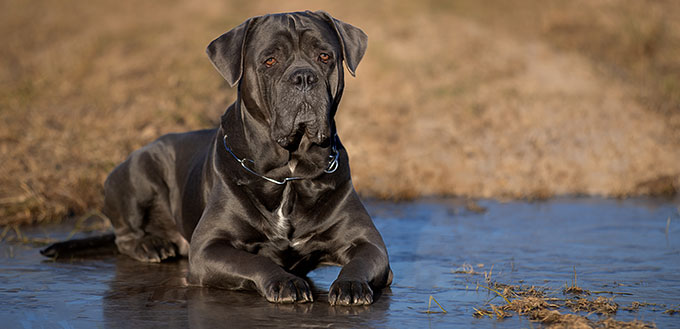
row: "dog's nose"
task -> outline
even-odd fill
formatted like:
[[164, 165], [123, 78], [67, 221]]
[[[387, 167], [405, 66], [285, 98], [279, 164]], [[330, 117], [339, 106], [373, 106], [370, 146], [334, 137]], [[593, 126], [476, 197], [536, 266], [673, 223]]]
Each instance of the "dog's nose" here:
[[290, 82], [298, 89], [302, 91], [307, 91], [311, 89], [318, 81], [318, 77], [315, 72], [310, 69], [298, 69], [293, 72], [290, 77]]

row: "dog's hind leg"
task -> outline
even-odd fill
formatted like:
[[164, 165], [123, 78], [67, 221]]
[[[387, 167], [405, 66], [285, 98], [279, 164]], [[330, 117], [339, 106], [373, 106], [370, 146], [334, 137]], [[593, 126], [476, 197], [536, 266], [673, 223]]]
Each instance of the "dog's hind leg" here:
[[105, 184], [105, 202], [103, 211], [109, 218], [114, 228], [116, 238], [115, 242], [120, 252], [140, 261], [149, 262], [157, 262], [188, 254], [188, 243], [177, 230], [170, 208], [168, 196], [168, 188], [162, 174], [162, 170], [157, 164], [158, 159], [146, 150], [133, 155], [110, 174]]
[[147, 213], [148, 218], [146, 226], [144, 228], [145, 235], [140, 246], [143, 249], [150, 242], [151, 248], [155, 248], [159, 256], [160, 260], [182, 256], [184, 257], [188, 256], [189, 248], [189, 244], [179, 231], [175, 223], [175, 219], [166, 203], [156, 200]]
[[127, 196], [123, 198], [106, 198], [104, 211], [111, 220], [116, 236], [115, 242], [120, 252], [137, 260], [147, 262], [158, 262], [168, 259], [188, 255], [188, 244], [174, 226], [174, 221], [168, 210], [154, 200], [149, 203], [145, 202], [138, 202], [134, 199]]

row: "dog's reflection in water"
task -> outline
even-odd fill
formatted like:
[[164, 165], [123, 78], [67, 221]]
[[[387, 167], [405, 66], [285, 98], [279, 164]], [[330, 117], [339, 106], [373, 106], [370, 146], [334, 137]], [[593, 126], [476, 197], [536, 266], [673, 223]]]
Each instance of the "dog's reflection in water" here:
[[[186, 259], [156, 264], [139, 263], [125, 256], [117, 256], [116, 261], [116, 275], [112, 280], [103, 300], [103, 312], [106, 328], [125, 328], [162, 325], [164, 329], [175, 328], [222, 328], [251, 327], [298, 327], [306, 323], [321, 327], [334, 326], [356, 327], [382, 323], [386, 316], [386, 312], [389, 307], [389, 288], [376, 296], [375, 303], [365, 306], [331, 306], [328, 302], [328, 291], [320, 289], [311, 284], [315, 302], [288, 304], [269, 303], [255, 292], [232, 291], [187, 285], [186, 278], [188, 263]], [[329, 272], [327, 280], [332, 280], [334, 273]]]

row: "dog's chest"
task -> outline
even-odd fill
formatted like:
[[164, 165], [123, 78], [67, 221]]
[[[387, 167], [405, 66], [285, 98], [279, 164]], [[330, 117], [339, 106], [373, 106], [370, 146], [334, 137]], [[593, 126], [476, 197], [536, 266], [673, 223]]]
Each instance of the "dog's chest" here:
[[276, 209], [272, 213], [271, 219], [272, 233], [269, 240], [275, 241], [279, 244], [285, 244], [295, 249], [299, 248], [310, 239], [312, 235], [298, 236], [300, 234], [295, 234], [296, 224], [300, 224], [299, 221], [294, 212], [295, 206], [296, 196], [289, 183], [284, 189], [280, 202]]
[[282, 239], [282, 238], [286, 238], [289, 236], [291, 229], [291, 225], [289, 215], [284, 214], [284, 208], [286, 205], [284, 200], [276, 210], [274, 214], [273, 223], [273, 228], [275, 237]]
[[273, 235], [271, 238], [278, 240], [282, 239], [287, 240], [291, 234], [293, 229], [291, 222], [291, 216], [294, 208], [294, 204], [296, 197], [290, 183], [286, 185], [281, 195], [281, 198], [278, 207], [275, 209], [270, 217]]

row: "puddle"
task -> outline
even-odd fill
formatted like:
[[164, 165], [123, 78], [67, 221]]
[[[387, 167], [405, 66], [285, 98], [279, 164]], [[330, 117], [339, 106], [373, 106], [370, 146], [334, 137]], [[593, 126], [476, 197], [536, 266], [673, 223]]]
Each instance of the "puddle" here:
[[[339, 268], [321, 268], [308, 275], [315, 287], [315, 302], [311, 304], [283, 305], [270, 304], [257, 294], [185, 286], [186, 260], [161, 264], [141, 264], [121, 256], [85, 260], [54, 262], [40, 257], [37, 248], [5, 241], [0, 244], [0, 316], [2, 328], [126, 328], [137, 327], [206, 328], [240, 326], [255, 327], [378, 327], [401, 328], [424, 327], [488, 327], [499, 328], [538, 327], [526, 318], [515, 315], [503, 320], [473, 317], [474, 308], [484, 307], [488, 302], [500, 304], [502, 299], [483, 287], [485, 271], [496, 282], [544, 287], [563, 297], [559, 291], [573, 281], [575, 269], [579, 286], [588, 290], [614, 292], [593, 294], [612, 298], [621, 306], [615, 316], [617, 320], [641, 320], [655, 323], [661, 328], [677, 325], [679, 316], [662, 313], [668, 308], [678, 308], [680, 301], [680, 219], [676, 202], [648, 199], [616, 200], [586, 198], [582, 199], [556, 199], [540, 203], [482, 201], [478, 203], [487, 211], [476, 212], [460, 200], [423, 200], [413, 203], [367, 202], [367, 206], [387, 245], [395, 278], [391, 289], [385, 290], [373, 305], [364, 307], [329, 307], [326, 295], [328, 288], [339, 272]], [[31, 236], [64, 238], [72, 227], [63, 225], [30, 229], [24, 234]], [[431, 294], [448, 313], [426, 314]], [[640, 307], [636, 312], [622, 310], [634, 301], [657, 304]], [[477, 274], [459, 273], [467, 263]], [[431, 311], [440, 311], [433, 302]]]

